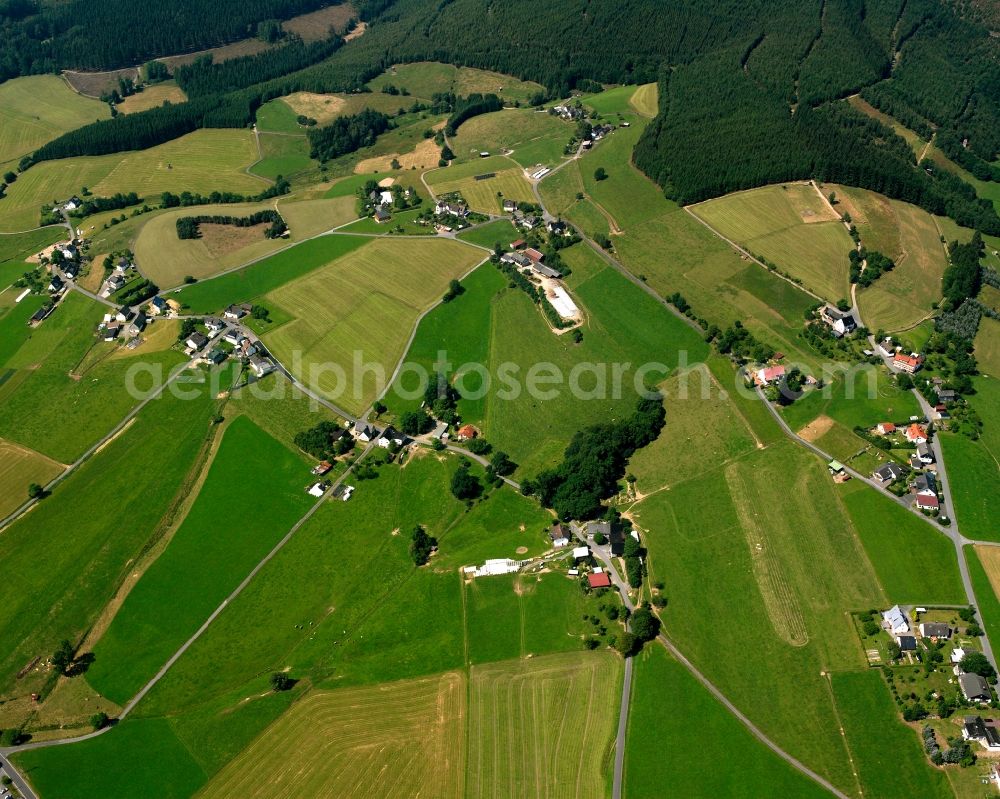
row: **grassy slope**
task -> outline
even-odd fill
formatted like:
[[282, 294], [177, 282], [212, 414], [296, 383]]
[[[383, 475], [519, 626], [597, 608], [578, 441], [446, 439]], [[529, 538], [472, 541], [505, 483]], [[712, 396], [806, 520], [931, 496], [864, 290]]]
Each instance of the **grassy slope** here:
[[[205, 392], [185, 402], [168, 396], [143, 410], [134, 425], [60, 485], [53, 496], [0, 535], [0, 554], [8, 573], [0, 588], [0, 634], [7, 643], [0, 657], [0, 685], [9, 688], [15, 673], [35, 657], [48, 657], [62, 637], [78, 641], [127, 572], [127, 564], [139, 554], [171, 504], [205, 437], [206, 423], [217, 402]], [[34, 690], [37, 677], [33, 675], [18, 691]], [[156, 453], [154, 469], [139, 454], [145, 452]]]
[[[388, 83], [394, 85], [399, 89], [407, 89], [412, 96], [429, 100], [434, 93], [451, 91], [458, 95], [466, 96], [471, 93], [498, 93], [505, 101], [526, 100], [543, 89], [539, 84], [523, 81], [499, 73], [435, 62], [417, 62], [396, 65], [369, 82], [368, 86], [377, 92]], [[394, 98], [402, 104], [410, 104], [405, 98]]]
[[[133, 588], [94, 650], [95, 662], [87, 674], [88, 682], [100, 693], [123, 705], [190, 635], [228, 593], [305, 512], [314, 501], [303, 492], [310, 476], [302, 460], [245, 418], [238, 418], [228, 428], [196, 500], [166, 549]], [[267, 483], [266, 501], [261, 501], [260, 484]]]
[[161, 381], [183, 358], [176, 352], [153, 353], [136, 350], [133, 357], [103, 360], [114, 346], [97, 341], [93, 331], [107, 308], [77, 293], [71, 293], [48, 320], [30, 332], [26, 340], [6, 361], [6, 367], [20, 370], [0, 394], [0, 436], [32, 448], [61, 462], [72, 462], [120, 421], [137, 402], [126, 388], [129, 369], [139, 363], [142, 374], [135, 379], [135, 386], [144, 392]]
[[635, 799], [652, 799], [663, 796], [664, 785], [684, 797], [711, 799], [721, 796], [766, 797], [782, 795], [799, 797], [828, 796], [827, 792], [770, 752], [730, 714], [678, 663], [659, 646], [653, 646], [637, 660], [626, 748], [625, 795]]
[[28, 497], [28, 487], [33, 483], [45, 485], [62, 471], [63, 466], [34, 451], [0, 439], [0, 519], [18, 508]]
[[4, 203], [3, 229], [17, 231], [37, 226], [39, 207], [56, 199], [63, 199], [87, 186], [95, 196], [110, 196], [117, 192], [135, 191], [153, 200], [164, 191], [179, 192], [224, 190], [255, 194], [265, 189], [269, 182], [245, 174], [244, 168], [258, 159], [251, 131], [224, 129], [203, 129], [149, 149], [101, 156], [81, 157], [42, 162], [20, 175], [18, 181], [9, 188]]
[[22, 156], [32, 152], [46, 142], [64, 133], [99, 119], [109, 118], [110, 112], [106, 103], [78, 95], [60, 78], [53, 75], [21, 77], [0, 84], [0, 163], [14, 162]]
[[513, 150], [512, 157], [525, 167], [541, 162], [551, 166], [562, 157], [562, 150], [572, 134], [573, 126], [557, 117], [544, 112], [528, 109], [507, 109], [498, 112], [477, 116], [463, 123], [455, 136], [450, 138], [451, 147], [458, 159], [478, 159], [481, 151], [495, 152], [501, 149]]

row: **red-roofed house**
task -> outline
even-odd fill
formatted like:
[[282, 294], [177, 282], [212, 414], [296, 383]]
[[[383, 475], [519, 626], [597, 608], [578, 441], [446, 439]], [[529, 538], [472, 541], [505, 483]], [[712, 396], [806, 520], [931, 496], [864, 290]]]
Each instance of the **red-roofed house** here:
[[785, 370], [784, 366], [777, 365], [760, 369], [754, 375], [755, 382], [759, 385], [767, 385], [781, 379], [785, 374]]
[[589, 584], [591, 588], [604, 588], [612, 586], [608, 573], [602, 572], [600, 573], [590, 573], [587, 575]]
[[907, 427], [904, 434], [906, 438], [910, 443], [916, 444], [927, 443], [927, 432], [921, 425], [913, 423]]
[[537, 250], [529, 247], [524, 250], [524, 255], [530, 259], [535, 263], [541, 263], [544, 259], [544, 254]]
[[912, 374], [920, 369], [924, 360], [923, 356], [917, 354], [907, 355], [900, 352], [894, 356], [893, 365], [897, 368], [908, 373]]
[[509, 245], [511, 249], [516, 250], [526, 247], [526, 242], [522, 239], [518, 239], [514, 241]]
[[465, 424], [458, 429], [457, 436], [459, 440], [466, 440], [476, 438], [478, 434], [477, 428], [470, 424]]
[[890, 435], [896, 431], [896, 427], [893, 423], [889, 422], [881, 423], [876, 428], [879, 435]]
[[918, 493], [916, 496], [916, 504], [919, 508], [930, 510], [939, 509], [939, 501], [937, 497]]

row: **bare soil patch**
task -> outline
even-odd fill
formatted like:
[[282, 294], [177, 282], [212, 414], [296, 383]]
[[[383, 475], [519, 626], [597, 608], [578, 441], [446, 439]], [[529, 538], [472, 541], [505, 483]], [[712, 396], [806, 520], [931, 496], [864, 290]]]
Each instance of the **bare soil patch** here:
[[250, 227], [239, 227], [231, 225], [204, 223], [200, 225], [201, 241], [212, 256], [220, 257], [239, 250], [264, 238], [264, 234], [267, 224], [263, 223]]
[[245, 39], [227, 45], [191, 53], [164, 57], [156, 59], [166, 64], [172, 72], [175, 68], [193, 63], [199, 57], [211, 53], [213, 63], [220, 63], [227, 60], [259, 53], [273, 47], [258, 39]]
[[821, 415], [797, 432], [801, 438], [809, 442], [814, 442], [831, 430], [834, 424], [834, 420], [830, 417], [825, 415]]
[[99, 98], [102, 93], [108, 92], [118, 87], [119, 78], [130, 78], [135, 82], [138, 78], [139, 69], [134, 67], [102, 72], [82, 72], [66, 70], [62, 74], [64, 78], [71, 87], [80, 94], [88, 97]]

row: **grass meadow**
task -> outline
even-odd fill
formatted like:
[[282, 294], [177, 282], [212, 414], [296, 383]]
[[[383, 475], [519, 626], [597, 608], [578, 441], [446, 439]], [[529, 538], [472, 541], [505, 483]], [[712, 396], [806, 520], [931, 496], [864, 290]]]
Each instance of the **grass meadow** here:
[[511, 157], [526, 168], [542, 162], [550, 167], [563, 158], [563, 149], [573, 133], [573, 126], [557, 116], [533, 109], [511, 109], [475, 116], [463, 123], [455, 135], [449, 139], [453, 151], [458, 159], [480, 161], [479, 153], [484, 151], [494, 153], [504, 150], [512, 150]]
[[544, 92], [544, 88], [536, 83], [524, 81], [500, 73], [436, 62], [416, 62], [395, 65], [369, 82], [368, 86], [376, 93], [380, 92], [383, 86], [392, 84], [401, 90], [405, 88], [413, 97], [430, 100], [435, 93], [451, 91], [460, 96], [466, 96], [473, 93], [497, 93], [506, 101], [526, 101], [538, 92]]
[[896, 267], [858, 294], [862, 318], [871, 329], [899, 330], [913, 325], [931, 313], [931, 305], [941, 297], [940, 281], [948, 262], [940, 237], [941, 233], [933, 216], [918, 207], [890, 199], [872, 192], [841, 186], [826, 186], [823, 190], [834, 189], [839, 199], [838, 210], [849, 213], [861, 236], [862, 242], [868, 250], [881, 252], [896, 262]]
[[830, 674], [830, 681], [839, 719], [843, 726], [846, 739], [864, 796], [888, 799], [901, 796], [943, 799], [953, 796], [948, 778], [943, 771], [930, 765], [924, 752], [917, 730], [903, 724], [899, 718], [898, 711], [880, 670], [869, 670]]
[[37, 75], [9, 80], [0, 85], [0, 165], [15, 166], [18, 159], [64, 133], [100, 119], [110, 118], [108, 105], [98, 100], [84, 97], [73, 91], [62, 78], [52, 75]]
[[1000, 379], [1000, 321], [985, 316], [981, 318], [979, 330], [975, 339], [975, 354], [980, 370], [984, 373], [989, 375], [995, 379]]
[[262, 158], [248, 170], [253, 174], [269, 180], [275, 180], [280, 176], [288, 178], [316, 166], [317, 162], [310, 157], [310, 149], [308, 141], [304, 136], [281, 134], [260, 133], [258, 139]]
[[35, 483], [44, 486], [64, 470], [63, 465], [25, 447], [0, 439], [0, 519], [15, 510], [28, 499], [27, 491], [30, 484]]
[[119, 422], [137, 402], [125, 389], [127, 372], [140, 357], [143, 363], [163, 370], [159, 379], [145, 374], [134, 382], [144, 392], [164, 378], [171, 368], [182, 362], [182, 356], [175, 352], [145, 352], [139, 347], [130, 358], [109, 358], [115, 346], [96, 340], [93, 330], [106, 308], [76, 292], [67, 296], [55, 313], [40, 326], [30, 331], [19, 347], [6, 360], [5, 367], [16, 371], [0, 386], [0, 437], [28, 447], [62, 463], [71, 463]]
[[437, 676], [378, 686], [311, 692], [209, 782], [200, 795], [206, 799], [229, 797], [287, 797], [343, 795], [373, 799], [395, 795], [458, 799], [464, 795], [466, 686], [465, 674], [450, 672]]
[[4, 205], [2, 228], [9, 231], [18, 231], [38, 226], [40, 205], [80, 192], [85, 185], [94, 196], [109, 196], [119, 192], [135, 191], [141, 196], [155, 201], [162, 192], [206, 192], [223, 190], [255, 194], [267, 187], [268, 181], [248, 175], [243, 170], [258, 159], [252, 132], [232, 129], [202, 129], [150, 149], [99, 156], [87, 156], [41, 162], [23, 173], [8, 189]]
[[185, 93], [173, 80], [163, 81], [163, 82], [147, 86], [143, 90], [128, 97], [116, 105], [118, 112], [126, 114], [135, 113], [158, 107], [168, 103], [172, 104], [183, 103], [188, 99]]
[[172, 298], [183, 304], [193, 313], [204, 314], [221, 312], [229, 304], [254, 300], [343, 256], [369, 242], [368, 238], [339, 235], [330, 235], [309, 240], [236, 271], [181, 289], [173, 294]]
[[[5, 694], [13, 690], [14, 675], [35, 658], [47, 658], [62, 638], [79, 641], [127, 574], [129, 565], [156, 536], [162, 522], [177, 501], [206, 437], [208, 421], [218, 404], [203, 389], [192, 399], [182, 401], [169, 394], [145, 407], [132, 425], [57, 487], [54, 494], [0, 535], [0, 557], [9, 571], [0, 588], [0, 635], [7, 644], [0, 656], [0, 686]], [[39, 689], [47, 677], [44, 669], [33, 670], [17, 684], [17, 694]], [[150, 467], [144, 453], [154, 453], [155, 467]]]
[[[233, 588], [307, 510], [314, 501], [304, 492], [310, 478], [303, 459], [266, 434], [243, 416], [230, 424], [194, 503], [162, 553], [137, 582], [94, 649], [95, 660], [87, 674], [87, 681], [101, 694], [123, 705], [195, 630]], [[263, 482], [267, 485], [267, 502], [255, 508]]]
[[[650, 496], [631, 508], [630, 515], [644, 530], [651, 578], [667, 581], [670, 603], [662, 615], [666, 630], [683, 652], [775, 741], [844, 790], [852, 793], [855, 788], [846, 750], [834, 718], [834, 710], [823, 670], [857, 668], [865, 664], [845, 610], [883, 605], [886, 598], [875, 571], [823, 465], [813, 456], [785, 442], [774, 444]], [[726, 586], [722, 591], [704, 591], [708, 583]], [[718, 657], [718, 652], [740, 652], [739, 658]]]
[[968, 567], [983, 627], [991, 642], [1000, 642], [1000, 560], [997, 547], [981, 546], [964, 546], [963, 551]]
[[458, 233], [457, 238], [472, 244], [492, 250], [498, 241], [505, 248], [518, 236], [517, 232], [508, 220], [502, 219], [486, 223], [480, 226]]
[[466, 795], [490, 799], [523, 798], [564, 796], [579, 799], [597, 799], [606, 795], [605, 784], [613, 746], [622, 671], [621, 660], [610, 653], [575, 653], [473, 667], [470, 675]]
[[829, 793], [776, 756], [754, 737], [680, 664], [657, 645], [652, 645], [636, 660], [632, 703], [629, 716], [623, 793], [632, 799], [660, 799], [667, 784], [676, 795], [699, 799], [713, 799], [720, 796], [765, 796], [826, 797]]
[[[480, 251], [444, 239], [380, 238], [320, 269], [270, 292], [265, 299], [294, 318], [267, 335], [265, 341], [278, 358], [297, 371], [291, 353], [301, 353], [298, 377], [317, 390], [333, 395], [350, 410], [363, 411], [381, 389], [375, 374], [368, 371], [359, 382], [354, 373], [354, 354], [361, 352], [365, 363], [379, 364], [388, 378], [405, 350], [408, 337], [418, 316], [445, 293], [449, 281], [467, 272], [484, 255]], [[328, 370], [312, 381], [308, 370], [314, 365], [335, 364], [342, 368], [349, 384], [341, 386], [339, 377]]]
[[733, 194], [693, 206], [692, 210], [717, 231], [755, 255], [771, 262], [815, 293], [832, 302], [849, 295], [848, 270], [848, 253], [854, 247], [846, 229], [813, 187], [807, 184], [783, 184]]
[[[534, 195], [522, 169], [504, 157], [490, 157], [427, 172], [424, 178], [438, 197], [453, 192], [459, 192], [472, 210], [483, 213], [498, 214], [501, 209], [501, 197], [519, 202], [534, 202]], [[477, 181], [475, 176], [494, 173], [493, 177]]]

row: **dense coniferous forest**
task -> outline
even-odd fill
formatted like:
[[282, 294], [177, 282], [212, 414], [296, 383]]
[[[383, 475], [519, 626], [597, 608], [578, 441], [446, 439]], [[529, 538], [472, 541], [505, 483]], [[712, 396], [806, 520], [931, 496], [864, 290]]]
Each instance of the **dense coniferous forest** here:
[[201, 0], [160, 0], [154, 3], [137, 3], [126, 0], [71, 0], [55, 3], [32, 0], [5, 0], [0, 6], [0, 79], [70, 68], [102, 70], [135, 65], [154, 57], [206, 49], [254, 36], [257, 22], [269, 19], [285, 19], [329, 5], [329, 0], [215, 0], [208, 6]]
[[308, 137], [311, 149], [310, 156], [323, 162], [354, 151], [361, 147], [373, 144], [379, 135], [389, 129], [390, 121], [387, 115], [370, 109], [366, 109], [354, 115], [338, 117], [330, 125], [309, 130]]

